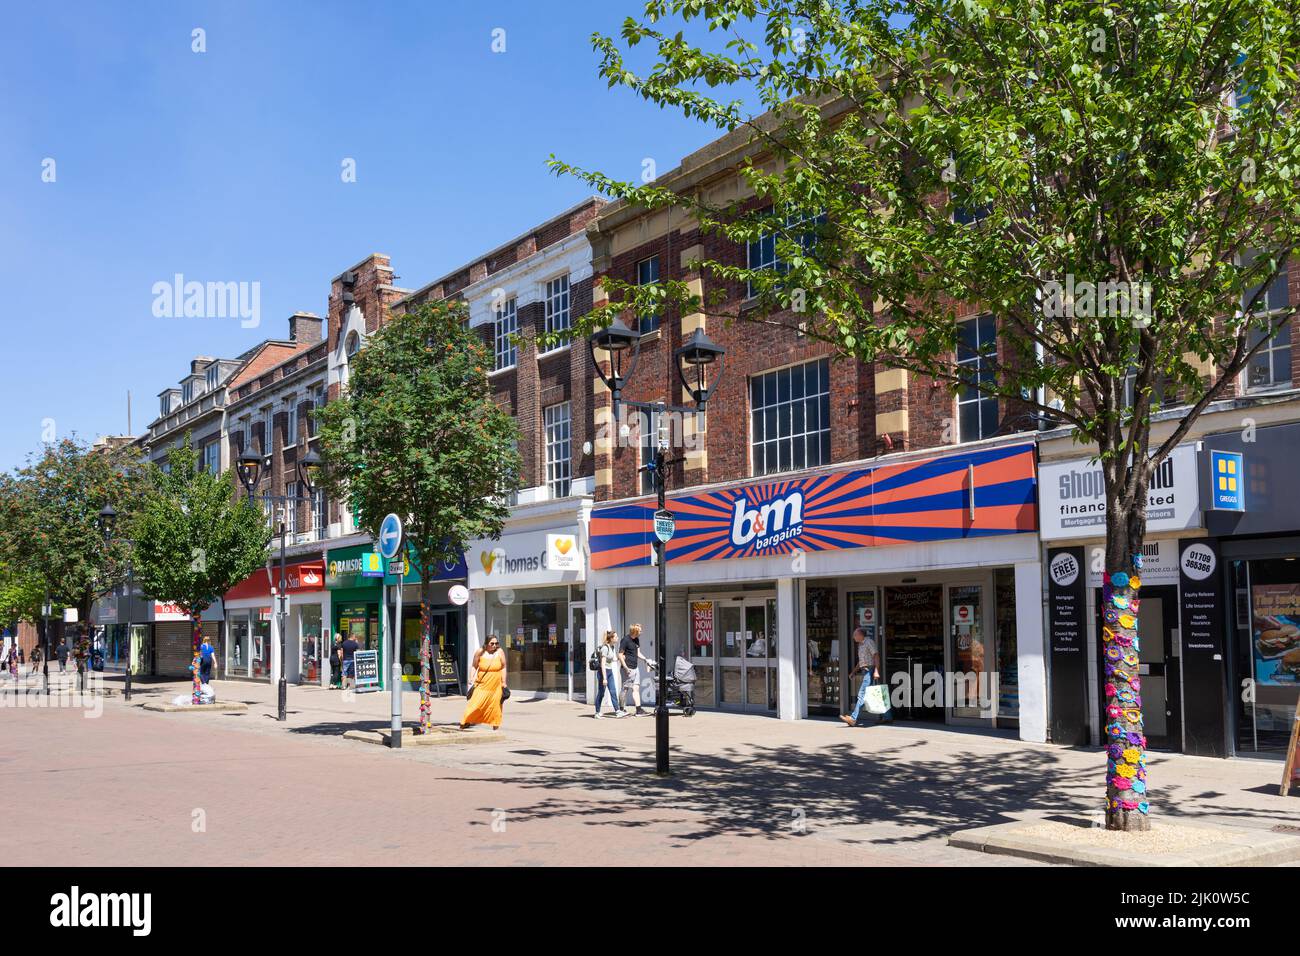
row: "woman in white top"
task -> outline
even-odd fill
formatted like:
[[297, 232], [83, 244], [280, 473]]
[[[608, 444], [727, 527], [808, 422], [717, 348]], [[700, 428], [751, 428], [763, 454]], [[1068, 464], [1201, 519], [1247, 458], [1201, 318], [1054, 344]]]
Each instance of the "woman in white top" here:
[[601, 708], [602, 701], [607, 692], [616, 717], [626, 717], [626, 711], [620, 707], [615, 680], [615, 671], [618, 664], [617, 636], [614, 630], [606, 630], [602, 643], [598, 646], [599, 666], [597, 671], [598, 687], [595, 702], [595, 719], [602, 719]]

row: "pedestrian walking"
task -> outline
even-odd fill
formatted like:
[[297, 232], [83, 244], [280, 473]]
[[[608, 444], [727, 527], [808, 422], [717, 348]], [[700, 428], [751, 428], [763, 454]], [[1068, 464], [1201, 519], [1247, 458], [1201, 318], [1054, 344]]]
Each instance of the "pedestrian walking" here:
[[355, 662], [354, 655], [360, 648], [359, 643], [349, 634], [347, 638], [343, 640], [340, 646], [342, 669], [342, 689], [355, 688]]
[[471, 687], [460, 725], [461, 730], [475, 724], [490, 724], [494, 730], [499, 730], [502, 718], [502, 702], [508, 694], [506, 660], [497, 635], [490, 635], [486, 647], [477, 650], [471, 664]]
[[331, 668], [330, 679], [330, 687], [342, 687], [342, 664], [343, 660], [342, 643], [342, 636], [336, 633], [330, 656], [330, 664]]
[[[868, 636], [861, 626], [853, 631], [853, 639], [857, 647], [857, 664], [850, 673], [850, 678], [860, 672], [864, 674], [854, 707], [850, 715], [841, 715], [841, 719], [850, 727], [857, 726], [860, 714], [865, 704], [867, 694], [871, 686], [880, 683], [880, 664], [878, 648], [874, 639]], [[884, 714], [879, 715], [877, 723], [888, 723], [893, 721], [893, 713], [887, 708]], [[888, 707], [888, 694], [885, 698]]]
[[56, 652], [59, 662], [60, 673], [65, 672], [69, 651], [65, 638], [61, 638], [59, 644], [56, 649]]
[[17, 680], [19, 674], [18, 665], [18, 649], [16, 644], [9, 646], [7, 657], [5, 664], [6, 668], [13, 679]]
[[207, 684], [211, 682], [213, 675], [215, 648], [206, 636], [199, 648], [200, 654], [200, 684]]
[[618, 645], [616, 631], [607, 630], [601, 643], [596, 650], [598, 687], [595, 702], [595, 719], [602, 719], [601, 708], [602, 701], [607, 693], [615, 717], [621, 718], [627, 716], [627, 712], [620, 706], [615, 678], [615, 671], [618, 664]]
[[39, 643], [32, 651], [29, 672], [34, 674], [40, 667], [43, 661], [43, 652]]
[[621, 664], [623, 681], [619, 701], [622, 708], [626, 709], [626, 694], [630, 686], [632, 699], [635, 707], [634, 716], [641, 716], [646, 714], [641, 705], [641, 662], [650, 663], [641, 652], [639, 643], [642, 630], [641, 624], [633, 624], [618, 645], [618, 657]]

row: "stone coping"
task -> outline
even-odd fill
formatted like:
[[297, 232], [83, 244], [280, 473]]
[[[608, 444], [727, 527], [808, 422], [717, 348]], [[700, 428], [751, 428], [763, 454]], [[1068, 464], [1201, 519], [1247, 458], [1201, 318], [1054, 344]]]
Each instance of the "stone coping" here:
[[[505, 741], [505, 736], [498, 732], [479, 732], [438, 725], [433, 727], [431, 734], [414, 734], [412, 728], [404, 727], [402, 734], [402, 748], [447, 745], [478, 744]], [[389, 727], [378, 730], [353, 730], [345, 731], [342, 736], [346, 739], [385, 746], [390, 746], [392, 732]]]
[[1030, 819], [961, 831], [948, 837], [949, 846], [995, 854], [1015, 856], [1050, 863], [1081, 866], [1216, 867], [1277, 865], [1300, 860], [1300, 837], [1259, 829], [1223, 826], [1218, 824], [1153, 821], [1150, 832], [1132, 835], [1104, 830], [1084, 818], [1064, 819]]

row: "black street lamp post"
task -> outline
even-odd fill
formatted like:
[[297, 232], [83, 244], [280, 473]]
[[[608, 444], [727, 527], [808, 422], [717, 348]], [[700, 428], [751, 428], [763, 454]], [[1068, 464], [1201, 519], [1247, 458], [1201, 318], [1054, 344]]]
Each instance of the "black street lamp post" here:
[[[312, 500], [316, 478], [322, 461], [316, 451], [308, 451], [298, 462], [298, 478], [307, 495], [261, 495], [263, 501], [274, 503], [280, 511], [278, 518], [278, 532], [280, 543], [278, 586], [276, 590], [279, 631], [278, 721], [287, 720], [287, 694], [286, 659], [288, 600], [287, 595], [286, 556], [287, 509]], [[239, 480], [250, 498], [258, 481], [261, 465], [261, 456], [246, 450], [237, 461], [236, 469]]]
[[[596, 372], [612, 394], [614, 420], [618, 421], [621, 406], [652, 412], [657, 425], [653, 459], [642, 469], [650, 472], [656, 492], [658, 514], [666, 514], [667, 466], [679, 459], [668, 460], [669, 437], [665, 412], [702, 415], [722, 375], [725, 349], [715, 343], [699, 328], [673, 353], [679, 377], [694, 403], [693, 407], [657, 402], [623, 401], [622, 391], [635, 369], [639, 353], [640, 335], [616, 321], [607, 328], [596, 331], [588, 340]], [[654, 544], [657, 569], [656, 609], [656, 649], [657, 683], [655, 717], [656, 725], [656, 775], [669, 775], [669, 716], [667, 702], [666, 540], [657, 535]], [[605, 373], [596, 355], [597, 349], [608, 354], [610, 373]], [[628, 371], [622, 371], [623, 353], [631, 349]], [[706, 383], [707, 370], [716, 363], [717, 370]]]
[[[126, 544], [134, 548], [135, 543], [133, 539], [115, 537], [114, 532], [116, 527], [117, 513], [110, 504], [106, 504], [99, 514], [99, 526], [106, 548], [115, 542]], [[130, 701], [132, 693], [131, 624], [128, 619], [126, 637], [126, 658], [124, 682], [124, 700]], [[128, 551], [127, 562], [127, 607], [129, 611], [134, 590], [133, 579], [133, 553]]]

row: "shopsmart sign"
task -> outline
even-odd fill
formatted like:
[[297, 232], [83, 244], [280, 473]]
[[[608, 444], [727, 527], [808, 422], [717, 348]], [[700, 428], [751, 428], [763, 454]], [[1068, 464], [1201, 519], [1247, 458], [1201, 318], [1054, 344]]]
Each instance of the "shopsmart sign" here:
[[[788, 479], [760, 482], [669, 498], [667, 506], [676, 519], [675, 536], [665, 545], [669, 564], [707, 561], [1012, 534], [1035, 530], [1036, 490], [1034, 447], [1028, 443], [966, 453]], [[654, 502], [644, 501], [595, 509], [591, 521], [592, 568], [601, 569], [648, 565], [652, 557]]]
[[[1105, 492], [1101, 464], [1087, 459], [1079, 459], [1066, 462], [1040, 465], [1041, 537], [1046, 541], [1100, 536], [1104, 534], [1106, 514]], [[1153, 472], [1148, 490], [1147, 523], [1148, 532], [1185, 530], [1200, 524], [1197, 454], [1193, 444], [1178, 446]]]

